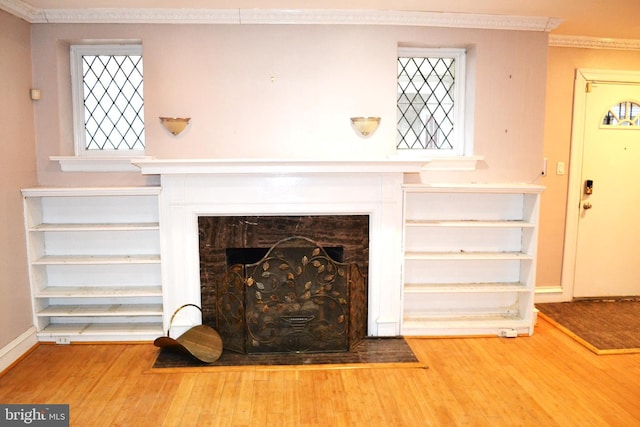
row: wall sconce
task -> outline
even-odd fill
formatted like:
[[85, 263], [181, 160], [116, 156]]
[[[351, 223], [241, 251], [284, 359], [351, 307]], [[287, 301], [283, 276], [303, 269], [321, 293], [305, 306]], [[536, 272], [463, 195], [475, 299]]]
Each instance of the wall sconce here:
[[162, 124], [169, 132], [175, 136], [182, 132], [186, 127], [189, 124], [190, 118], [166, 117], [159, 117]]
[[366, 137], [374, 132], [377, 128], [380, 122], [381, 118], [379, 117], [352, 117], [351, 120], [352, 124], [360, 133], [364, 137]]

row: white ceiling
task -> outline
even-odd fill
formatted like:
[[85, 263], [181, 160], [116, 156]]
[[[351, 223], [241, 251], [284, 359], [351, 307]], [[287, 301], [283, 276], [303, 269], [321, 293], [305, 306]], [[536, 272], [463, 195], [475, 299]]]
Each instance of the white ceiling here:
[[585, 36], [599, 38], [640, 39], [640, 0], [453, 0], [347, 0], [257, 0], [67, 0], [0, 0], [0, 8], [11, 11], [20, 8], [42, 12], [64, 9], [87, 11], [91, 9], [112, 8], [124, 10], [152, 8], [156, 10], [161, 9], [225, 9], [229, 10], [248, 9], [265, 9], [298, 10], [304, 9], [409, 11], [420, 12], [445, 12], [536, 17], [560, 18], [563, 22], [550, 33], [560, 35]]

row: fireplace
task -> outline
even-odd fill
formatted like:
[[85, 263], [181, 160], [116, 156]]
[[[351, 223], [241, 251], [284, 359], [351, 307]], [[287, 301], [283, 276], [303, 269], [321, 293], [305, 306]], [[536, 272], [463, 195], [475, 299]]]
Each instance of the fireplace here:
[[[400, 333], [402, 282], [402, 185], [405, 172], [418, 173], [423, 162], [402, 160], [331, 161], [327, 160], [171, 160], [149, 159], [136, 162], [144, 175], [161, 175], [160, 219], [162, 258], [164, 321], [166, 328], [174, 311], [186, 302], [202, 305], [201, 287], [198, 221], [200, 217], [269, 216], [367, 216], [369, 220], [369, 246], [362, 269], [366, 277], [366, 335], [371, 336], [396, 336]], [[174, 334], [179, 334], [202, 321], [198, 313], [183, 313], [175, 318], [173, 324]], [[324, 246], [341, 246], [311, 235], [306, 235]], [[255, 246], [268, 247], [280, 239], [273, 239]]]
[[369, 215], [318, 215], [312, 216], [227, 216], [219, 217], [203, 216], [198, 218], [201, 294], [204, 323], [211, 325], [220, 333], [225, 349], [243, 353], [284, 352], [321, 352], [346, 351], [355, 346], [366, 336], [367, 302], [367, 273], [369, 253]]

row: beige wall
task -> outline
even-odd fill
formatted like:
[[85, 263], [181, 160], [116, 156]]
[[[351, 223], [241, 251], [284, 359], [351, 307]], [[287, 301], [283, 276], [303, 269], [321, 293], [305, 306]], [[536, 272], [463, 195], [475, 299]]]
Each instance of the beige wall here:
[[[562, 264], [564, 244], [565, 222], [568, 185], [574, 84], [576, 69], [640, 70], [640, 56], [637, 51], [632, 51], [549, 47], [546, 98], [546, 110], [544, 140], [544, 156], [548, 158], [548, 175], [542, 179], [542, 184], [547, 187], [542, 197], [537, 280], [538, 286], [560, 286], [562, 275]], [[560, 161], [567, 163], [566, 175], [555, 175], [556, 164]]]
[[[2, 127], [0, 238], [2, 242], [0, 288], [0, 349], [32, 325], [19, 189], [37, 184], [44, 185], [146, 185], [158, 181], [135, 173], [62, 173], [49, 156], [72, 154], [68, 45], [88, 39], [139, 39], [144, 43], [147, 153], [161, 158], [304, 157], [353, 157], [384, 156], [392, 153], [395, 139], [395, 60], [397, 45], [468, 47], [475, 72], [471, 77], [474, 99], [474, 154], [486, 156], [476, 172], [432, 173], [433, 181], [483, 182], [494, 181], [543, 183], [546, 187], [542, 204], [537, 286], [560, 286], [569, 161], [574, 74], [577, 68], [640, 70], [640, 56], [635, 52], [547, 47], [546, 33], [427, 28], [350, 26], [124, 25], [31, 25], [0, 10], [0, 93], [0, 123]], [[358, 115], [378, 115], [383, 118], [381, 128], [369, 139], [361, 139], [352, 131], [347, 118]], [[177, 139], [164, 132], [156, 118], [163, 115], [190, 116], [193, 124]], [[42, 100], [34, 103], [27, 98], [30, 86], [42, 89]], [[542, 156], [549, 158], [548, 176], [539, 178]], [[555, 175], [557, 161], [567, 163], [567, 175]]]
[[[39, 182], [44, 185], [90, 185], [148, 183], [137, 174], [86, 174], [60, 173], [57, 163], [48, 160], [51, 155], [69, 155], [73, 153], [68, 74], [68, 44], [88, 39], [142, 39], [144, 53], [146, 138], [148, 154], [161, 158], [308, 158], [385, 156], [394, 152], [396, 125], [396, 58], [398, 45], [468, 47], [475, 62], [475, 121], [474, 134], [476, 154], [486, 156], [477, 172], [433, 175], [433, 180], [534, 182], [538, 179], [542, 157], [543, 120], [547, 43], [547, 33], [430, 28], [306, 25], [83, 25], [33, 24], [34, 81], [42, 90], [43, 98], [36, 111], [36, 132]], [[350, 126], [349, 117], [362, 115], [382, 116], [381, 126], [371, 138], [359, 138]], [[158, 116], [188, 116], [192, 118], [191, 126], [177, 138], [170, 135], [159, 125]]]
[[[31, 25], [0, 11], [2, 59], [1, 68], [3, 138], [2, 223], [2, 250], [3, 275], [0, 281], [0, 320], [4, 326], [0, 334], [0, 347], [30, 326], [26, 260], [22, 229], [13, 225], [22, 223], [19, 189], [35, 184], [33, 117], [34, 107], [39, 185], [111, 185], [148, 184], [158, 182], [134, 173], [86, 174], [62, 173], [49, 156], [73, 154], [68, 73], [68, 44], [89, 39], [138, 39], [143, 41], [145, 62], [145, 86], [148, 153], [161, 158], [302, 157], [366, 157], [392, 154], [395, 137], [395, 58], [397, 45], [469, 47], [476, 74], [471, 76], [475, 97], [474, 152], [485, 157], [477, 172], [431, 173], [434, 181], [478, 181], [537, 182], [547, 186], [542, 202], [538, 286], [560, 285], [568, 175], [555, 175], [557, 161], [569, 162], [574, 73], [577, 68], [640, 69], [638, 52], [587, 49], [547, 48], [545, 33], [398, 27], [335, 26], [137, 25]], [[349, 126], [348, 118], [357, 115], [380, 115], [384, 121], [372, 138], [360, 139]], [[186, 115], [192, 117], [192, 124], [181, 137], [172, 137], [161, 128], [156, 117], [163, 115]], [[548, 176], [538, 178], [542, 156], [541, 139], [549, 162]], [[42, 100], [33, 104], [26, 96], [31, 85], [42, 89]], [[33, 53], [33, 85], [31, 81], [31, 48]], [[30, 26], [34, 34], [30, 45]]]
[[36, 185], [34, 126], [34, 119], [32, 102], [29, 98], [29, 90], [31, 86], [31, 55], [30, 26], [24, 21], [4, 12], [0, 11], [0, 115], [0, 140], [2, 153], [0, 160], [0, 273], [0, 349], [28, 330], [33, 324], [32, 320], [28, 274], [23, 223], [21, 188]]

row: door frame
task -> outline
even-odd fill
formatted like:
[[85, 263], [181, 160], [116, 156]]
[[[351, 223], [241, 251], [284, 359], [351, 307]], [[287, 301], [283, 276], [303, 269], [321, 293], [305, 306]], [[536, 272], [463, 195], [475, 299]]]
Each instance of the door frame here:
[[571, 301], [573, 297], [577, 256], [578, 230], [580, 206], [582, 195], [582, 161], [584, 149], [585, 118], [586, 110], [586, 83], [588, 82], [640, 84], [640, 72], [636, 71], [589, 69], [577, 69], [575, 79], [573, 113], [569, 166], [569, 177], [566, 210], [564, 245], [561, 282], [562, 294], [562, 301]]

